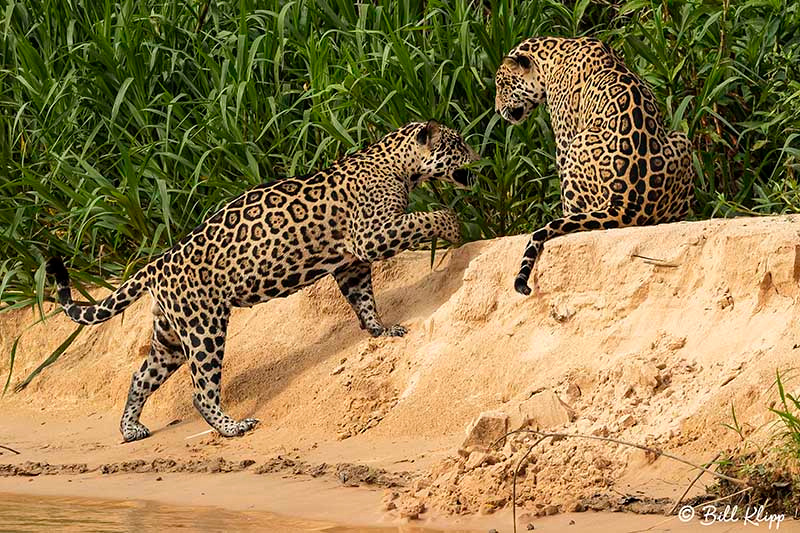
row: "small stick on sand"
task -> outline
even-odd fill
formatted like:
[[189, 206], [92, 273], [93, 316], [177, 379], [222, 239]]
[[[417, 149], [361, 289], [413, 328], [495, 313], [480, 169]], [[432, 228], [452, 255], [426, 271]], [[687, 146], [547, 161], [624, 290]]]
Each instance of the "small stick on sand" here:
[[187, 440], [201, 436], [208, 434], [216, 430], [213, 429], [209, 429], [202, 432], [192, 435], [186, 437], [185, 440]]
[[515, 468], [513, 473], [512, 490], [512, 519], [514, 526], [514, 533], [516, 533], [516, 481], [518, 473], [520, 467], [528, 456], [533, 450], [533, 448], [548, 437], [540, 437], [528, 450], [520, 460], [517, 464]]
[[[729, 495], [724, 496], [693, 506], [693, 509], [695, 509], [725, 500], [739, 495], [752, 490], [753, 487], [748, 486], [736, 492]], [[769, 502], [769, 498], [764, 505]]]
[[[728, 494], [727, 496], [722, 496], [713, 500], [697, 504], [691, 508], [693, 511], [701, 507], [729, 499], [749, 491], [753, 489], [753, 487], [746, 487], [741, 490], [738, 490], [732, 494]], [[646, 531], [651, 531], [656, 528], [663, 525], [672, 520], [676, 520], [674, 516], [670, 516], [646, 529], [639, 529], [627, 532], [630, 533], [643, 533]], [[770, 502], [768, 498], [766, 502]]]
[[[674, 505], [667, 514], [668, 517], [674, 514], [681, 502], [686, 496], [691, 489], [700, 478], [705, 472], [699, 471], [697, 475], [689, 485], [684, 492], [676, 501]], [[703, 466], [707, 467], [711, 465], [718, 460], [721, 455], [720, 451], [713, 459]]]
[[21, 453], [16, 450], [6, 446], [2, 445], [0, 445], [0, 448], [7, 450], [15, 454], [19, 455]]
[[638, 254], [632, 254], [632, 257], [640, 258], [646, 263], [658, 266], [673, 268], [677, 268], [680, 264], [676, 263], [669, 262], [665, 260], [643, 256]]

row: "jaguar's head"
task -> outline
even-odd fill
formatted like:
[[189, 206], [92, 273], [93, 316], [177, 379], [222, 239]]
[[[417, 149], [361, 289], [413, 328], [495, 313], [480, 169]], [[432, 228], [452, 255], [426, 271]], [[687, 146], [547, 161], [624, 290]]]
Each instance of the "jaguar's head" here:
[[409, 132], [413, 137], [412, 144], [417, 153], [417, 164], [412, 176], [412, 184], [416, 185], [430, 179], [449, 181], [465, 187], [471, 184], [471, 173], [463, 167], [479, 159], [478, 154], [468, 145], [457, 131], [431, 120], [424, 123], [409, 124]]
[[535, 59], [534, 54], [518, 47], [511, 51], [509, 55], [504, 58], [496, 73], [495, 80], [496, 89], [495, 110], [505, 119], [514, 124], [524, 121], [534, 109], [539, 104], [546, 99], [546, 90], [541, 70]]

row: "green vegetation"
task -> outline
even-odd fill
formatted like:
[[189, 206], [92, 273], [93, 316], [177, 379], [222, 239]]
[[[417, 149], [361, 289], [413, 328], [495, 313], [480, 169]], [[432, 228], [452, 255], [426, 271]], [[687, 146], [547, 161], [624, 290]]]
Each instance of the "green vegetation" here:
[[669, 124], [688, 133], [695, 142], [697, 171], [695, 217], [800, 210], [797, 176], [800, 141], [800, 6], [786, 0], [704, 1], [616, 1], [488, 0], [374, 1], [356, 5], [350, 0], [254, 1], [13, 0], [0, 13], [0, 307], [8, 309], [41, 303], [49, 294], [42, 263], [50, 253], [65, 256], [79, 288], [130, 274], [243, 189], [282, 176], [307, 173], [407, 122], [435, 118], [460, 130], [482, 155], [478, 184], [469, 192], [429, 186], [414, 196], [414, 210], [449, 204], [462, 213], [469, 239], [525, 232], [558, 213], [559, 198], [552, 135], [544, 107], [523, 126], [509, 126], [493, 113], [493, 74], [503, 54], [523, 38], [536, 35], [597, 35], [622, 52], [631, 67], [651, 82]]
[[769, 409], [777, 416], [783, 428], [778, 434], [779, 439], [783, 441], [786, 451], [792, 458], [796, 460], [800, 459], [800, 400], [794, 395], [786, 391], [782, 377], [780, 371], [776, 371], [776, 383], [780, 404]]
[[2, 13], [0, 91], [0, 301], [11, 307], [41, 301], [47, 290], [41, 263], [50, 252], [67, 256], [79, 282], [103, 283], [104, 278], [124, 276], [170, 245], [228, 199], [249, 186], [282, 176], [307, 173], [409, 121], [436, 118], [461, 130], [484, 157], [479, 185], [467, 193], [428, 188], [415, 197], [415, 210], [441, 203], [453, 204], [465, 217], [469, 239], [524, 232], [558, 212], [558, 185], [554, 167], [552, 137], [544, 108], [524, 126], [510, 127], [493, 113], [493, 72], [505, 52], [524, 37], [543, 34], [600, 36], [624, 53], [630, 65], [653, 85], [670, 125], [688, 132], [697, 147], [697, 216], [796, 211], [800, 205], [796, 174], [800, 149], [800, 8], [795, 2], [756, 1], [737, 3], [631, 1], [623, 5], [582, 0], [569, 7], [553, 1], [492, 1], [373, 2], [361, 5], [343, 0], [292, 2], [214, 2], [34, 0], [9, 4]]
[[[732, 423], [722, 425], [737, 434], [740, 441], [734, 449], [719, 453], [722, 457], [717, 463], [719, 472], [745, 481], [748, 490], [743, 490], [741, 485], [718, 479], [713, 485], [708, 488], [708, 493], [694, 503], [700, 503], [704, 499], [723, 499], [726, 505], [737, 506], [743, 515], [748, 507], [752, 509], [763, 505], [766, 513], [782, 513], [793, 517], [800, 505], [800, 474], [798, 470], [800, 455], [800, 399], [786, 389], [788, 383], [796, 381], [793, 371], [776, 371], [776, 379], [768, 392], [773, 396], [768, 410], [777, 416], [774, 420], [757, 428], [750, 427], [746, 429], [739, 424], [733, 404], [731, 408]], [[769, 437], [764, 440], [761, 430], [767, 428]], [[752, 434], [757, 434], [756, 440], [751, 439]]]

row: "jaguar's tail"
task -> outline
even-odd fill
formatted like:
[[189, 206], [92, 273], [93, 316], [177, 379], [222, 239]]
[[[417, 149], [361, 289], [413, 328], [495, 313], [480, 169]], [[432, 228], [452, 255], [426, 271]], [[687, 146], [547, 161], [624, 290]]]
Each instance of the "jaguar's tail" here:
[[146, 287], [149, 280], [149, 276], [146, 269], [142, 269], [124, 283], [113, 293], [101, 301], [93, 305], [76, 303], [72, 300], [69, 275], [60, 257], [53, 257], [46, 263], [46, 272], [54, 276], [58, 287], [58, 299], [65, 312], [72, 321], [80, 324], [89, 325], [101, 323], [120, 313], [138, 298]]

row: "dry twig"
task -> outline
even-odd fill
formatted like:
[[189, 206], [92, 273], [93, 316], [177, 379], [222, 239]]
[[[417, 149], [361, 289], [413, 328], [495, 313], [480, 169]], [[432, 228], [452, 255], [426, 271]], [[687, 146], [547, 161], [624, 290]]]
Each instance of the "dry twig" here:
[[440, 272], [440, 268], [445, 260], [449, 256], [450, 256], [454, 248], [452, 247], [448, 247], [450, 248], [445, 249], [445, 251], [438, 262], [433, 269], [434, 272]]
[[19, 455], [21, 453], [16, 450], [6, 446], [2, 445], [0, 445], [0, 448], [3, 449], [7, 450], [14, 453], [15, 454]]
[[209, 6], [209, 1], [204, 3], [198, 16], [198, 19], [195, 31], [195, 33], [199, 33], [203, 26], [208, 12]]
[[[706, 467], [692, 463], [690, 461], [658, 449], [609, 437], [573, 433], [545, 432], [526, 428], [508, 432], [492, 444], [492, 448], [512, 435], [523, 433], [529, 433], [540, 437], [532, 445], [514, 469], [512, 485], [512, 507], [513, 531], [516, 533], [516, 482], [517, 472], [522, 463], [537, 445], [547, 438], [577, 438], [607, 442], [640, 449], [654, 454], [658, 457], [662, 456], [685, 464], [699, 470], [703, 473], [707, 473], [740, 486], [747, 486], [746, 481], [731, 477], [711, 470]], [[745, 490], [751, 490], [748, 486]]]
[[516, 533], [516, 480], [519, 469], [530, 453], [532, 452], [533, 448], [548, 437], [540, 437], [528, 450], [520, 460], [517, 464], [515, 468], [513, 473], [512, 488], [512, 517], [514, 533]]
[[679, 264], [656, 258], [652, 258], [644, 256], [637, 254], [632, 254], [632, 257], [641, 258], [645, 263], [663, 267], [676, 268], [680, 266]]
[[[689, 485], [684, 492], [676, 501], [674, 505], [667, 514], [669, 516], [675, 513], [682, 500], [683, 500], [694, 485], [700, 478], [705, 472], [699, 471], [697, 475]], [[713, 464], [721, 455], [720, 451], [714, 458], [705, 465], [707, 467]]]

